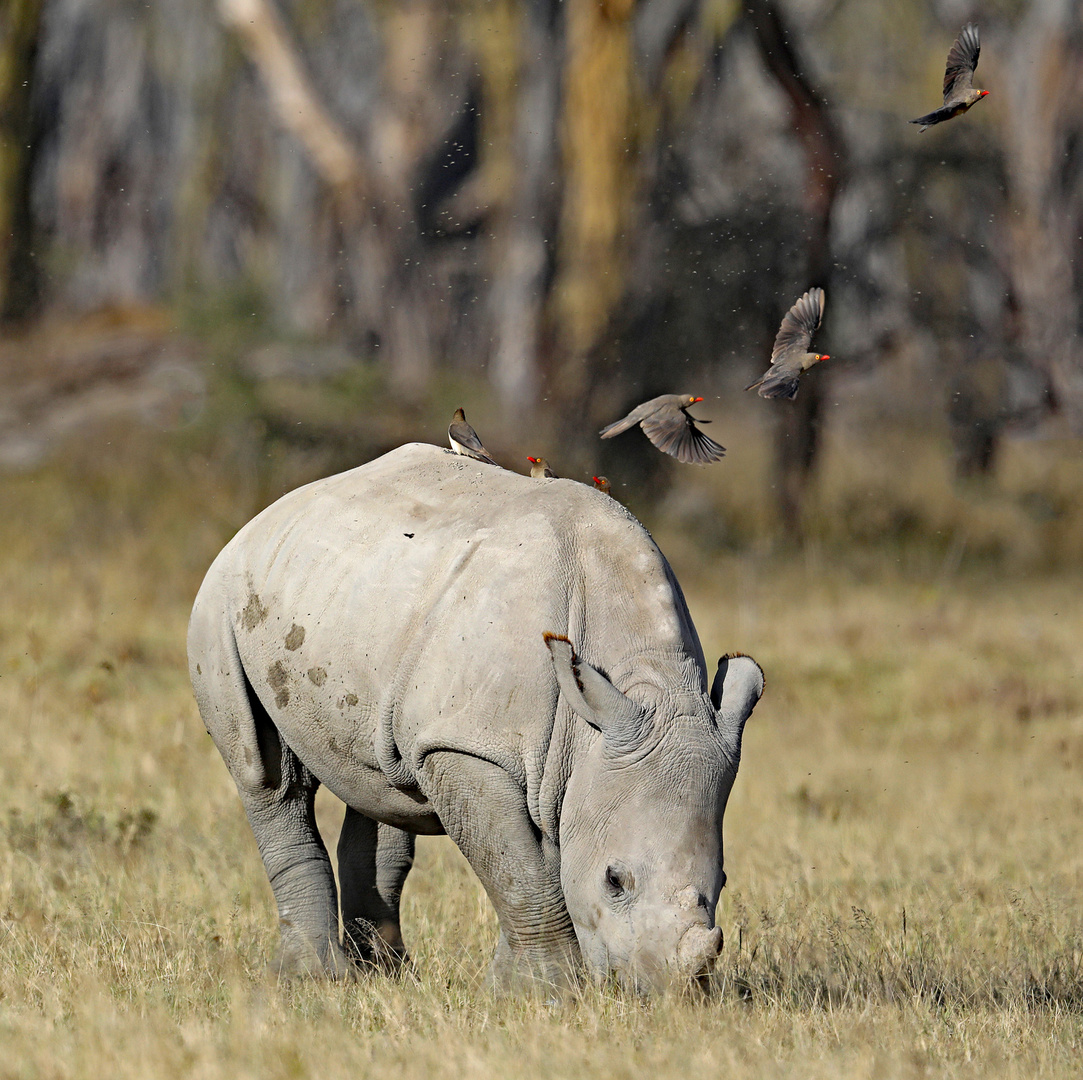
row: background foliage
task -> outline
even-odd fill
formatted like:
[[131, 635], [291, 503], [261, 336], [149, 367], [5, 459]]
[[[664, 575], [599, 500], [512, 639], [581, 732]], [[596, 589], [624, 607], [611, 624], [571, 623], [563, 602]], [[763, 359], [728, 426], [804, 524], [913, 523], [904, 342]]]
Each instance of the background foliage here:
[[[1083, 13], [1073, 0], [784, 0], [150, 0], [5, 0], [0, 10], [0, 727], [0, 1076], [405, 1074], [683, 1075], [704, 1069], [753, 1076], [1075, 1076], [1083, 1046], [1083, 710], [1079, 594], [1083, 537], [1083, 263]], [[184, 624], [201, 575], [229, 535], [281, 492], [414, 439], [440, 443], [458, 404], [509, 468], [543, 453], [564, 477], [603, 472], [660, 541], [683, 583], [709, 658], [734, 648], [754, 654], [768, 673], [727, 818], [727, 887], [718, 911], [726, 942], [712, 997], [645, 1004], [593, 987], [565, 1006], [493, 1001], [482, 985], [495, 919], [469, 870], [446, 840], [424, 840], [406, 898], [405, 929], [415, 975], [342, 987], [273, 984], [263, 972], [275, 940], [271, 897], [229, 778], [199, 723], [184, 670]], [[676, 465], [635, 433], [603, 444], [594, 432], [649, 394], [698, 393], [727, 459], [705, 470]], [[814, 282], [829, 292], [821, 345], [833, 358], [809, 375], [794, 408], [742, 393], [763, 368], [781, 313]], [[936, 105], [949, 43], [968, 19], [981, 24], [983, 103], [966, 117], [920, 135], [905, 121]], [[321, 794], [321, 825], [333, 845], [340, 808]]]

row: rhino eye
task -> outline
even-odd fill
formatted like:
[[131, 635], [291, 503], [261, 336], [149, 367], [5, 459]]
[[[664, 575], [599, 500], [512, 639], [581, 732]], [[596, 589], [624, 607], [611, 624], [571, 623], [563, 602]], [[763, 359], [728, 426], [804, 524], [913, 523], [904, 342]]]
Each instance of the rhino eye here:
[[634, 878], [630, 871], [617, 865], [611, 865], [606, 868], [605, 875], [605, 883], [607, 891], [614, 897], [619, 897], [630, 891], [634, 886]]

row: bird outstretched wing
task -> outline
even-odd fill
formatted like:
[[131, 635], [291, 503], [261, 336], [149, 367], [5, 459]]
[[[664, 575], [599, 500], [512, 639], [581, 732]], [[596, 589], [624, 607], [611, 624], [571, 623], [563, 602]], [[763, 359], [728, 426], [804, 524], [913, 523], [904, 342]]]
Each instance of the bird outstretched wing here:
[[685, 463], [696, 464], [706, 464], [719, 460], [725, 453], [725, 448], [712, 440], [696, 427], [694, 419], [678, 408], [661, 410], [641, 421], [642, 430], [657, 448]]
[[949, 104], [965, 96], [972, 87], [972, 80], [978, 62], [980, 51], [980, 44], [978, 27], [972, 24], [967, 24], [960, 33], [950, 50], [948, 55], [943, 87], [945, 104]]
[[825, 294], [822, 288], [814, 288], [809, 290], [798, 299], [784, 317], [772, 348], [771, 363], [773, 364], [789, 356], [807, 352], [813, 335], [820, 326], [825, 305]]

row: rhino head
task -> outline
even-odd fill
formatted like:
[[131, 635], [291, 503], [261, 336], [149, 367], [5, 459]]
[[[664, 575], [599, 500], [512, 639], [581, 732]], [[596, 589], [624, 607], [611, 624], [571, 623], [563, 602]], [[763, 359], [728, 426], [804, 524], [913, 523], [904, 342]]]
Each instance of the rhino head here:
[[707, 975], [722, 947], [722, 930], [713, 924], [716, 905], [724, 883], [722, 828], [724, 811], [737, 772], [743, 727], [764, 689], [763, 671], [746, 656], [722, 657], [710, 694], [674, 694], [663, 709], [648, 710], [619, 691], [602, 673], [576, 657], [568, 640], [546, 635], [560, 689], [574, 713], [600, 732], [584, 759], [577, 761], [567, 784], [560, 820], [561, 885], [585, 963], [596, 978], [615, 975], [622, 984], [644, 993]]

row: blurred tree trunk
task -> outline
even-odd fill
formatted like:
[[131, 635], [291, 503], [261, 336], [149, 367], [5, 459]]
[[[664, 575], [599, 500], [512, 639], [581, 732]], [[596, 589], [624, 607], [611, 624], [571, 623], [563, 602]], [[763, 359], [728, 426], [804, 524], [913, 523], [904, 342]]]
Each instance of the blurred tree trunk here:
[[947, 409], [956, 475], [959, 479], [971, 479], [992, 473], [1006, 414], [1006, 367], [999, 353], [976, 353], [949, 364], [952, 375], [948, 387], [948, 405]]
[[490, 305], [494, 337], [490, 375], [506, 410], [513, 416], [527, 414], [538, 404], [547, 280], [555, 234], [558, 171], [556, 125], [560, 96], [560, 24], [550, 0], [501, 0], [486, 7], [486, 26], [481, 38], [487, 156], [482, 163], [492, 213], [489, 219], [491, 267]]
[[34, 136], [31, 102], [31, 87], [38, 46], [42, 0], [10, 0], [0, 8], [0, 322], [21, 320], [32, 313], [38, 294], [37, 269], [35, 262], [31, 205], [31, 180], [37, 140]]
[[[771, 0], [748, 0], [746, 9], [767, 69], [789, 99], [794, 131], [806, 154], [806, 201], [808, 225], [805, 287], [829, 284], [832, 261], [830, 245], [830, 219], [845, 163], [843, 141], [822, 97], [810, 81], [792, 43], [795, 37], [792, 28], [785, 23], [779, 5]], [[776, 467], [780, 518], [787, 537], [800, 540], [805, 496], [818, 453], [820, 424], [824, 391], [819, 371], [814, 370], [802, 383], [800, 392], [793, 403], [782, 403], [776, 434]]]
[[587, 390], [587, 359], [623, 293], [628, 251], [627, 233], [637, 204], [636, 150], [632, 136], [634, 77], [633, 22], [634, 0], [567, 0], [565, 6], [565, 58], [560, 129], [564, 186], [560, 220], [559, 261], [552, 302], [557, 354], [553, 372], [552, 396], [561, 403], [574, 403]]
[[1005, 156], [1016, 214], [1012, 217], [1010, 271], [1021, 308], [1022, 337], [1031, 361], [1049, 374], [1055, 401], [1075, 435], [1083, 435], [1083, 176], [1083, 11], [1076, 0], [1033, 0], [1015, 35], [1009, 71], [1011, 94], [1007, 95], [1009, 152]]
[[269, 0], [218, 0], [221, 19], [239, 35], [266, 88], [279, 123], [296, 138], [331, 194], [338, 235], [346, 248], [346, 265], [360, 309], [358, 315], [378, 343], [393, 386], [400, 395], [413, 398], [424, 394], [434, 365], [434, 336], [430, 322], [434, 304], [423, 266], [423, 239], [414, 205], [414, 188], [422, 156], [431, 149], [426, 100], [434, 94], [434, 70], [441, 52], [438, 42], [446, 35], [446, 12], [431, 0], [404, 0], [385, 14], [384, 31], [383, 95], [371, 122], [370, 139], [365, 147], [353, 141], [330, 114], [307, 75], [282, 20]]

